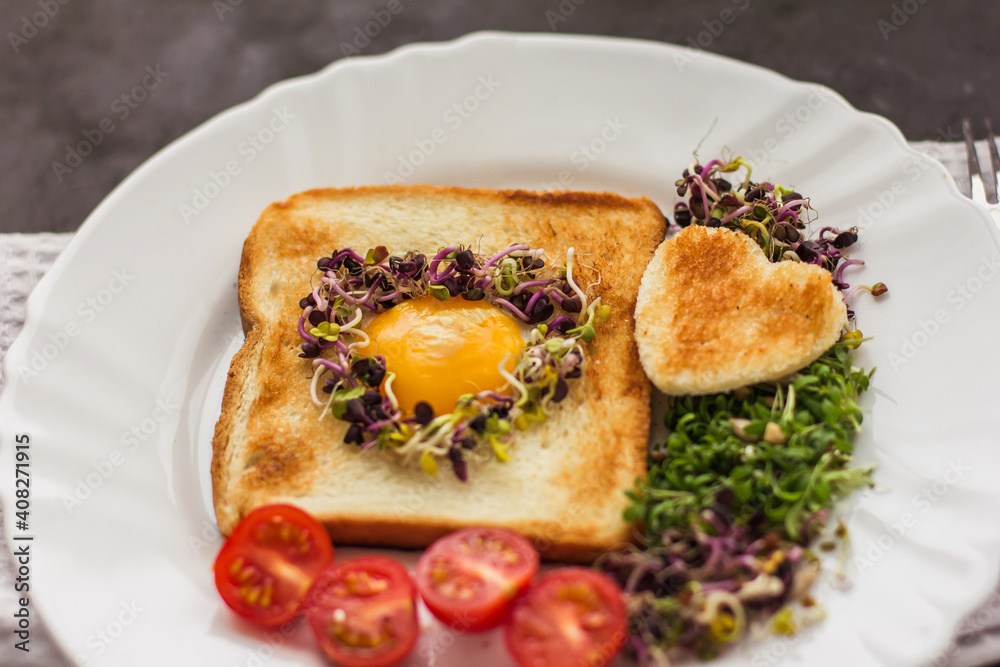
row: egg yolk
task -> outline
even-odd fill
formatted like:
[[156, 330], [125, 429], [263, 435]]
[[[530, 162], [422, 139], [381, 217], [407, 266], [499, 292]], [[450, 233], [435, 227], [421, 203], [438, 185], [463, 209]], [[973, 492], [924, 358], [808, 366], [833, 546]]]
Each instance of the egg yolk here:
[[454, 298], [443, 301], [427, 296], [403, 302], [373, 319], [365, 329], [371, 339], [370, 343], [357, 351], [364, 356], [381, 355], [385, 357], [387, 370], [395, 374], [391, 387], [403, 412], [412, 414], [416, 403], [427, 401], [438, 415], [452, 412], [460, 396], [486, 390], [497, 390], [507, 382], [498, 369], [502, 362], [506, 371], [512, 371], [523, 346], [519, 323], [495, 306], [482, 301], [470, 301]]

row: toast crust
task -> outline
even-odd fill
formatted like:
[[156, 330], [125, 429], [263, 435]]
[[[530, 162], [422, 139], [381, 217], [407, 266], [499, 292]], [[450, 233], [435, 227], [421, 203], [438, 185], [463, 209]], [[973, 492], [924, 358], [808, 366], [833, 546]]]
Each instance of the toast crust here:
[[[642, 271], [665, 232], [665, 219], [653, 202], [606, 193], [502, 191], [429, 186], [374, 186], [309, 190], [267, 207], [244, 242], [237, 293], [246, 341], [232, 361], [213, 441], [213, 495], [220, 530], [227, 535], [247, 512], [262, 504], [291, 501], [323, 521], [337, 543], [419, 548], [452, 530], [473, 524], [511, 527], [532, 539], [547, 559], [585, 561], [605, 550], [632, 540], [631, 527], [620, 517], [626, 503], [623, 491], [645, 472], [651, 388], [641, 368], [634, 339], [633, 312]], [[328, 416], [323, 420], [309, 398], [310, 360], [299, 359], [298, 300], [307, 293], [317, 258], [337, 248], [387, 245], [391, 252], [428, 251], [454, 242], [497, 250], [517, 241], [545, 250], [550, 261], [575, 246], [579, 262], [596, 270], [603, 280], [597, 291], [613, 313], [589, 348], [584, 374], [549, 419], [517, 435], [508, 464], [470, 465], [470, 480], [463, 484], [444, 472], [433, 478], [403, 467], [375, 451], [361, 453], [342, 441], [347, 425]]]
[[726, 391], [758, 382], [778, 379], [809, 364], [837, 341], [846, 322], [846, 305], [829, 272], [818, 266], [790, 261], [771, 263], [754, 240], [741, 233], [723, 228], [714, 229], [696, 225], [686, 228], [660, 245], [644, 274], [635, 311], [638, 346], [643, 367], [655, 386], [668, 395], [705, 394]]

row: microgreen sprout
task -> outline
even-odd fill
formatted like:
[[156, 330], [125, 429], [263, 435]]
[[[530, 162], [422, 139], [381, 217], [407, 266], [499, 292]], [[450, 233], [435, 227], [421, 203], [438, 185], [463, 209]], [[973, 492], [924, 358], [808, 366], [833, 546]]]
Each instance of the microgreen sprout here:
[[855, 489], [871, 485], [871, 466], [849, 468], [853, 437], [863, 417], [857, 398], [868, 387], [871, 374], [852, 366], [851, 345], [846, 341], [836, 345], [786, 383], [764, 383], [745, 388], [745, 392], [681, 397], [672, 401], [665, 420], [671, 431], [664, 442], [651, 449], [648, 476], [629, 492], [628, 520], [638, 520], [645, 530], [643, 546], [606, 555], [600, 566], [619, 580], [631, 598], [632, 647], [644, 665], [652, 659], [651, 647], [661, 651], [684, 648], [707, 659], [745, 632], [751, 621], [764, 621], [777, 610], [801, 600], [805, 573], [816, 560], [807, 546], [822, 530], [833, 503]]
[[[642, 665], [665, 665], [681, 650], [711, 659], [754, 627], [768, 626], [775, 633], [792, 634], [822, 617], [822, 610], [807, 593], [819, 570], [818, 558], [808, 547], [824, 531], [834, 503], [857, 488], [872, 485], [872, 466], [851, 467], [852, 441], [862, 421], [859, 397], [868, 388], [872, 373], [853, 366], [853, 351], [866, 339], [854, 326], [832, 347], [806, 367], [788, 377], [715, 395], [672, 397], [665, 418], [667, 439], [650, 447], [648, 473], [627, 493], [630, 503], [625, 516], [643, 528], [641, 545], [604, 555], [598, 565], [620, 581], [629, 599], [631, 633], [627, 644]], [[690, 165], [676, 185], [682, 200], [675, 207], [675, 221], [680, 228], [693, 224], [728, 228], [754, 238], [771, 261], [804, 261], [827, 269], [846, 300], [858, 289], [877, 297], [888, 291], [883, 283], [852, 287], [845, 281], [845, 272], [864, 263], [844, 253], [858, 241], [857, 231], [823, 227], [811, 241], [806, 236], [812, 210], [809, 198], [775, 184], [750, 181], [750, 165], [737, 158]], [[744, 175], [733, 183], [722, 176], [743, 170]], [[820, 549], [832, 549], [835, 543], [824, 539]], [[836, 539], [846, 541], [846, 531], [837, 530]]]
[[[843, 278], [844, 270], [850, 266], [864, 263], [859, 260], [847, 258], [845, 251], [858, 241], [858, 228], [843, 230], [825, 226], [812, 238], [807, 238], [805, 231], [814, 218], [809, 198], [782, 186], [766, 182], [755, 183], [750, 180], [752, 167], [739, 156], [729, 160], [712, 160], [704, 166], [693, 162], [675, 183], [678, 196], [687, 198], [676, 203], [674, 209], [674, 224], [681, 228], [696, 224], [712, 227], [723, 227], [744, 233], [755, 240], [772, 262], [786, 260], [814, 264], [831, 272], [835, 285], [845, 293], [845, 300], [854, 292]], [[889, 290], [882, 282], [864, 289], [877, 297]], [[742, 170], [744, 174], [736, 186], [722, 174], [733, 174]]]
[[[411, 251], [401, 256], [391, 255], [383, 245], [369, 250], [363, 257], [352, 249], [338, 250], [317, 261], [317, 284], [300, 302], [299, 333], [302, 340], [300, 357], [312, 360], [313, 374], [310, 391], [313, 402], [327, 414], [350, 423], [344, 441], [365, 450], [377, 447], [433, 476], [445, 462], [462, 482], [468, 478], [468, 460], [477, 453], [508, 461], [513, 434], [542, 419], [568, 395], [568, 382], [582, 376], [586, 345], [596, 337], [596, 325], [610, 318], [610, 309], [588, 293], [591, 286], [583, 290], [574, 277], [574, 249], [568, 249], [564, 264], [547, 266], [543, 251], [518, 243], [492, 255], [482, 255], [458, 244], [440, 248], [431, 258]], [[418, 403], [413, 415], [404, 415], [392, 390], [394, 374], [387, 369], [385, 357], [359, 355], [358, 349], [369, 344], [369, 337], [360, 327], [365, 317], [381, 313], [404, 301], [428, 295], [441, 300], [460, 298], [471, 301], [485, 300], [533, 327], [512, 371], [505, 370], [506, 359], [499, 367], [511, 394], [488, 391], [462, 396], [451, 413], [436, 416], [428, 403]]]

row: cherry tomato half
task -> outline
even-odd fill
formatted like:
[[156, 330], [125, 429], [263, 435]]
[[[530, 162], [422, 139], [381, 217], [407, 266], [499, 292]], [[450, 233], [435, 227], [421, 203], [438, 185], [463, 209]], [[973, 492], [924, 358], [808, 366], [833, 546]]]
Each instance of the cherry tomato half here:
[[459, 530], [436, 541], [421, 556], [416, 567], [417, 585], [428, 609], [441, 621], [457, 629], [472, 632], [484, 631], [498, 625], [508, 610], [511, 602], [530, 582], [539, 569], [539, 555], [531, 543], [521, 535], [509, 529], [483, 527]]
[[568, 567], [554, 570], [543, 576], [515, 603], [505, 629], [505, 638], [509, 651], [520, 667], [572, 667], [606, 665], [612, 661], [626, 640], [626, 608], [622, 592], [616, 583], [606, 576], [594, 570], [580, 567]]
[[324, 652], [332, 661], [344, 667], [386, 667], [400, 661], [413, 649], [419, 634], [415, 588], [407, 570], [395, 560], [381, 556], [362, 556], [333, 564], [318, 576], [306, 599], [305, 607], [312, 630]]
[[305, 597], [316, 575], [333, 561], [333, 548], [326, 529], [308, 514], [297, 507], [279, 504], [261, 507], [249, 513], [231, 534], [215, 560], [214, 569], [216, 586], [227, 605], [240, 616], [265, 627], [273, 627], [293, 619], [299, 612]]

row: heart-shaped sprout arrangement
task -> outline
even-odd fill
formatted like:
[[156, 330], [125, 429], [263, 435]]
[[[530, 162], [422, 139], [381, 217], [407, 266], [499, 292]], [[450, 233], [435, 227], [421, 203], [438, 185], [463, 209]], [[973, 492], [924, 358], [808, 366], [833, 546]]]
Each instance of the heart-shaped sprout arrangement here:
[[[365, 450], [377, 448], [394, 455], [405, 464], [417, 463], [429, 476], [437, 473], [440, 461], [447, 460], [458, 479], [467, 481], [469, 459], [477, 453], [506, 462], [513, 434], [544, 418], [569, 393], [569, 381], [582, 377], [586, 345], [596, 338], [595, 325], [610, 317], [610, 309], [588, 293], [600, 283], [600, 277], [583, 289], [574, 278], [574, 249], [569, 248], [563, 264], [547, 266], [543, 251], [519, 243], [494, 254], [481, 254], [459, 245], [444, 247], [431, 257], [411, 251], [401, 256], [391, 255], [383, 245], [369, 250], [364, 257], [348, 247], [317, 260], [318, 271], [312, 292], [300, 301], [299, 333], [303, 341], [299, 356], [311, 360], [314, 370], [311, 387], [312, 402], [349, 424], [344, 441]], [[436, 415], [428, 402], [417, 403], [413, 415], [404, 415], [392, 390], [393, 375], [382, 356], [361, 356], [356, 350], [369, 344], [369, 335], [360, 328], [366, 316], [382, 313], [399, 303], [426, 295], [442, 300], [455, 298], [492, 303], [532, 327], [513, 371], [500, 368], [511, 394], [487, 391], [461, 396], [451, 413]]]

